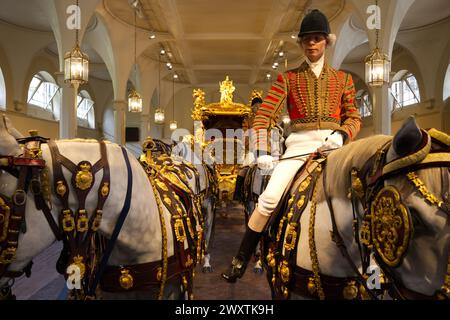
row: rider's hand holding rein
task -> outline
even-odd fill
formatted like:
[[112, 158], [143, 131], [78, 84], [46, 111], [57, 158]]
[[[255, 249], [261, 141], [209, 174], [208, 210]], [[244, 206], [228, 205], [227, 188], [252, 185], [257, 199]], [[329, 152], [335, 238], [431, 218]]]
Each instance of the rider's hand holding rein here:
[[259, 156], [257, 159], [258, 168], [262, 170], [272, 170], [274, 166], [273, 161], [274, 163], [274, 158], [270, 155], [261, 155], [263, 156]]

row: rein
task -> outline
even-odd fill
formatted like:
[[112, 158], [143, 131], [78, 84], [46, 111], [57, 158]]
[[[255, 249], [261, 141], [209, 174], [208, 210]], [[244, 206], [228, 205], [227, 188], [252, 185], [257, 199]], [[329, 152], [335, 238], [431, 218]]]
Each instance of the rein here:
[[[368, 288], [366, 280], [358, 269], [358, 268], [353, 261], [349, 254], [341, 235], [340, 234], [337, 227], [335, 216], [330, 196], [326, 189], [327, 183], [327, 173], [326, 175], [327, 170], [325, 169], [323, 172], [323, 191], [325, 195], [326, 201], [330, 212], [333, 230], [332, 231], [332, 238], [333, 242], [335, 242], [344, 258], [349, 262], [350, 266], [353, 270], [357, 276], [359, 283], [363, 286], [365, 290], [370, 296], [374, 300], [378, 300], [377, 296]], [[357, 241], [357, 242], [359, 246], [359, 241]]]
[[121, 146], [122, 153], [126, 164], [127, 170], [128, 181], [127, 182], [127, 190], [124, 204], [118, 218], [114, 229], [101, 260], [94, 278], [92, 282], [89, 286], [87, 292], [87, 297], [94, 297], [96, 288], [105, 269], [108, 261], [118, 237], [119, 234], [127, 216], [131, 205], [131, 197], [133, 185], [133, 177], [131, 167], [127, 153], [124, 147]]

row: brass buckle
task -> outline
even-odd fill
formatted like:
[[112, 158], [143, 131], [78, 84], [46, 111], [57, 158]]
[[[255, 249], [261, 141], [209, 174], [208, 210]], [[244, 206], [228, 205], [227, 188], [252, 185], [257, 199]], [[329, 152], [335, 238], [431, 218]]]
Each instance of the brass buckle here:
[[[24, 190], [20, 189], [19, 189], [17, 190], [16, 190], [13, 196], [13, 201], [15, 205], [19, 206], [23, 206], [26, 202], [26, 194]], [[20, 195], [23, 197], [20, 202], [19, 200], [18, 202], [17, 196]]]
[[97, 212], [93, 222], [92, 225], [91, 229], [95, 232], [98, 230], [101, 223], [103, 211], [101, 210], [97, 210]]
[[297, 225], [297, 223], [290, 223], [289, 226], [286, 237], [284, 246], [286, 250], [290, 251], [294, 249], [296, 244], [297, 235], [297, 231], [295, 230]]
[[79, 215], [77, 223], [77, 231], [81, 233], [86, 232], [88, 229], [88, 219], [86, 216], [86, 211], [84, 210], [79, 210]]
[[183, 222], [181, 219], [176, 219], [174, 227], [176, 236], [178, 242], [182, 242], [186, 240], [186, 235]]
[[7, 247], [2, 253], [0, 257], [0, 264], [11, 264], [14, 259], [15, 259], [16, 255], [16, 248], [12, 247]]
[[66, 232], [70, 232], [74, 231], [75, 227], [75, 223], [74, 219], [70, 210], [64, 210], [63, 212], [64, 216], [62, 222], [63, 226], [63, 230]]

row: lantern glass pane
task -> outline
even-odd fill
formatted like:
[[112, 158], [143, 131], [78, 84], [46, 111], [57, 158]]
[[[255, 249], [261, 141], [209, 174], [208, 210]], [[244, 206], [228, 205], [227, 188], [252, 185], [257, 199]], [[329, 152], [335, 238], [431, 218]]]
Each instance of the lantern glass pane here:
[[88, 81], [89, 67], [89, 61], [86, 59], [84, 59], [83, 62], [83, 81], [86, 82]]
[[170, 129], [172, 130], [176, 130], [177, 128], [177, 121], [171, 121], [170, 125]]
[[142, 112], [142, 99], [140, 96], [137, 92], [133, 92], [129, 95], [128, 104], [129, 108], [129, 112], [137, 113], [138, 112]]
[[71, 62], [70, 57], [65, 59], [65, 70], [64, 77], [65, 81], [70, 81], [70, 77], [71, 75], [70, 71], [71, 67], [70, 68]]
[[159, 109], [157, 111], [156, 109], [155, 116], [155, 123], [159, 124], [163, 124], [165, 120], [165, 116], [163, 111]]
[[386, 62], [386, 60], [380, 59], [373, 59], [367, 62], [366, 63], [366, 81], [369, 85], [374, 86], [376, 87], [381, 86], [386, 82], [388, 82], [388, 76], [389, 74]]

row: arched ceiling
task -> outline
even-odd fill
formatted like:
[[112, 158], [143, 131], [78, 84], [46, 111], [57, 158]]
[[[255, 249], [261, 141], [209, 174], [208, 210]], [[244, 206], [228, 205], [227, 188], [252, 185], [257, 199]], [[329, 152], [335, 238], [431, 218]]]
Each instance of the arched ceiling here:
[[42, 11], [38, 2], [43, 0], [1, 0], [0, 19], [8, 23], [18, 26], [38, 31], [50, 32], [52, 31], [50, 23], [48, 20], [46, 15]]
[[[293, 32], [298, 33], [299, 24], [305, 10], [312, 8], [320, 8], [332, 21], [340, 14], [345, 3], [345, 0], [323, 0], [319, 1], [303, 0], [182, 0], [139, 0], [137, 26], [142, 29], [170, 34], [174, 40], [160, 43], [172, 56], [170, 60], [176, 66], [182, 78], [194, 85], [214, 84], [224, 79], [227, 74], [235, 83], [250, 84], [264, 81], [267, 72], [272, 71], [271, 66], [274, 61], [274, 57], [281, 48], [286, 51], [288, 59], [297, 59], [301, 53], [296, 43], [288, 43]], [[134, 25], [134, 13], [131, 5], [132, 1], [104, 0], [103, 4], [108, 13], [123, 23]], [[158, 60], [159, 46], [152, 52], [144, 52], [147, 57]]]
[[[290, 68], [295, 65], [294, 60], [300, 56], [301, 52], [290, 35], [298, 32], [299, 24], [305, 11], [314, 8], [322, 10], [330, 19], [332, 23], [348, 13], [343, 9], [348, 0], [159, 0], [103, 0], [99, 4], [107, 13], [123, 24], [134, 25], [134, 14], [132, 3], [136, 2], [139, 9], [137, 24], [140, 29], [146, 32], [154, 31], [168, 35], [167, 39], [141, 54], [147, 59], [158, 60], [160, 46], [165, 48], [175, 69], [180, 76], [181, 82], [197, 85], [218, 84], [227, 74], [237, 84], [252, 84], [265, 81], [267, 72], [275, 73], [271, 66], [280, 49], [286, 52]], [[0, 20], [19, 26], [39, 31], [52, 32], [46, 14], [40, 9], [39, 0], [1, 0]], [[450, 17], [450, 7], [447, 0], [416, 0], [410, 8], [399, 30], [408, 30], [429, 25]], [[104, 79], [110, 79], [99, 56], [89, 48], [85, 48], [92, 59], [94, 76]], [[360, 61], [368, 53], [368, 49], [363, 46], [352, 51], [344, 63]], [[362, 22], [352, 17], [352, 23], [355, 27], [362, 28]], [[148, 46], [150, 41], [162, 41], [157, 39], [153, 40], [145, 39], [137, 46]], [[283, 70], [284, 63], [281, 62], [279, 70]], [[56, 53], [56, 46], [49, 50]], [[109, 30], [114, 38], [114, 30]], [[94, 18], [90, 24], [94, 24]]]
[[[450, 18], [450, 11], [449, 0], [416, 0], [411, 6], [401, 24], [399, 32], [403, 31], [425, 27], [429, 25], [433, 24], [442, 20]], [[352, 17], [352, 25], [359, 29], [363, 30], [364, 28], [363, 22], [354, 15]]]

